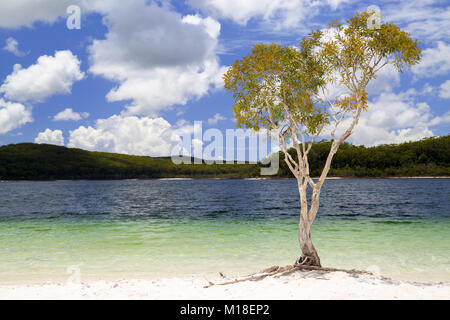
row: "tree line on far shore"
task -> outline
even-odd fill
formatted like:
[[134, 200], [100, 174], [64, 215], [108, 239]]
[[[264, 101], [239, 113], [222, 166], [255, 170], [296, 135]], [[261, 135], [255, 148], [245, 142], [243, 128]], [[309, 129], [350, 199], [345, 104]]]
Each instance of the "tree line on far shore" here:
[[[72, 180], [143, 179], [172, 178], [246, 178], [260, 177], [261, 164], [227, 164], [175, 165], [170, 158], [157, 158], [98, 152], [94, 152], [51, 145], [42, 145], [26, 143], [0, 147], [0, 180]], [[410, 142], [394, 145], [382, 145], [368, 148], [344, 143], [336, 155], [329, 176], [334, 177], [377, 177], [400, 176], [450, 176], [450, 135], [440, 137], [429, 138], [414, 142]], [[312, 176], [318, 176], [325, 162], [331, 145], [329, 141], [322, 140], [314, 145], [309, 156]], [[293, 176], [284, 161], [284, 156], [280, 151], [280, 170], [274, 178], [288, 178]], [[296, 153], [293, 149], [289, 152], [295, 160]]]
[[[336, 177], [378, 177], [401, 176], [450, 176], [450, 135], [440, 137], [436, 137], [428, 138], [418, 141], [399, 144], [381, 145], [372, 147], [356, 146], [346, 143], [342, 144], [333, 161], [329, 176]], [[319, 176], [327, 157], [331, 144], [329, 141], [322, 141], [314, 145], [309, 156], [312, 176]], [[280, 154], [281, 160], [278, 176], [283, 177], [290, 176], [290, 170], [284, 162], [284, 156]], [[293, 148], [288, 152], [296, 159], [296, 153]]]

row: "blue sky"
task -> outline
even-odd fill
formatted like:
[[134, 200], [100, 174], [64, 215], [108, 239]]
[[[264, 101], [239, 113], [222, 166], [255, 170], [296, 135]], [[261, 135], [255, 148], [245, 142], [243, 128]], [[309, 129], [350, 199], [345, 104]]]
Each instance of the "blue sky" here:
[[[93, 150], [155, 156], [168, 156], [182, 133], [192, 132], [194, 121], [203, 120], [204, 129], [217, 128], [223, 131], [235, 126], [232, 110], [233, 99], [222, 87], [221, 76], [228, 66], [248, 53], [255, 43], [270, 42], [294, 45], [311, 30], [323, 28], [334, 18], [343, 20], [371, 5], [380, 7], [383, 20], [395, 23], [408, 31], [421, 42], [424, 53], [422, 63], [400, 75], [387, 68], [369, 87], [370, 109], [363, 117], [350, 141], [356, 144], [372, 145], [416, 140], [429, 136], [449, 135], [450, 113], [450, 5], [444, 1], [381, 1], [373, 2], [345, 0], [242, 0], [130, 1], [44, 0], [40, 2], [29, 0], [17, 2], [4, 1], [0, 7], [0, 145], [23, 142], [50, 143]], [[66, 25], [68, 6], [74, 4], [81, 7], [81, 30], [69, 30]]]

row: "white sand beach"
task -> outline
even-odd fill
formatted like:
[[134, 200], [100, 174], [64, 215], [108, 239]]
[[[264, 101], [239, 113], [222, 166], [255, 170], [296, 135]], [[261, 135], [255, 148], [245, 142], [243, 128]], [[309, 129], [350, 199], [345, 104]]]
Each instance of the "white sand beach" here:
[[321, 273], [313, 272], [301, 272], [278, 278], [268, 278], [258, 281], [250, 281], [221, 286], [216, 285], [205, 289], [209, 281], [220, 282], [224, 279], [209, 279], [197, 277], [187, 278], [172, 278], [152, 280], [134, 280], [100, 281], [76, 284], [57, 284], [4, 286], [0, 287], [0, 299], [102, 299], [162, 299], [181, 300], [185, 299], [196, 300], [208, 299], [212, 300], [223, 299], [229, 300], [246, 299], [260, 300], [265, 299], [288, 299], [297, 300], [320, 299], [434, 299], [446, 300], [450, 298], [450, 283], [444, 283], [424, 284], [381, 279], [371, 275], [353, 275], [341, 272]]

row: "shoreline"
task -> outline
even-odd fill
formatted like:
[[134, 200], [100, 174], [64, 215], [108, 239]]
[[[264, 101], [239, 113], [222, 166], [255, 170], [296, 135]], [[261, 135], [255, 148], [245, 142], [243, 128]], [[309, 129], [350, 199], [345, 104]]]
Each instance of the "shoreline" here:
[[[424, 300], [433, 299], [445, 300], [450, 299], [450, 282], [440, 283], [422, 283], [384, 279], [380, 277], [369, 275], [348, 274], [343, 272], [332, 272], [302, 271], [278, 278], [270, 277], [257, 281], [249, 281], [226, 285], [217, 285], [225, 280], [219, 277], [213, 278], [198, 276], [174, 278], [161, 278], [150, 280], [123, 279], [119, 280], [103, 280], [74, 283], [55, 283], [24, 285], [0, 285], [0, 300], [19, 299], [31, 300], [40, 299], [56, 299], [60, 300], [71, 299], [94, 299], [107, 300], [111, 299], [170, 300], [273, 300], [346, 299], [420, 299]], [[213, 287], [204, 288], [212, 283], [217, 283]]]

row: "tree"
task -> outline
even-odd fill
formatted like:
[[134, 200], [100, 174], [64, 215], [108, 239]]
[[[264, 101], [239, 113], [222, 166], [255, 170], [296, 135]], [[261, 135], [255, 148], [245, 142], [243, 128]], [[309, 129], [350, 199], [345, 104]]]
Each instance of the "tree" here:
[[[321, 189], [330, 170], [332, 161], [340, 146], [352, 133], [360, 118], [362, 112], [368, 108], [366, 87], [375, 78], [378, 72], [387, 65], [393, 65], [400, 73], [407, 67], [418, 63], [421, 57], [421, 51], [416, 40], [393, 24], [382, 23], [377, 30], [368, 25], [372, 12], [357, 13], [343, 25], [334, 20], [325, 31], [318, 30], [311, 33], [300, 42], [299, 47], [288, 47], [275, 44], [256, 44], [250, 55], [235, 63], [224, 76], [225, 88], [231, 92], [235, 100], [233, 110], [239, 127], [244, 127], [258, 131], [263, 130], [277, 133], [286, 164], [297, 180], [300, 199], [300, 218], [298, 236], [302, 254], [295, 264], [321, 266], [320, 259], [312, 242], [310, 231], [319, 209]], [[326, 161], [319, 178], [315, 181], [311, 178], [308, 156], [314, 143], [322, 135], [331, 135], [331, 145]], [[297, 155], [296, 159], [287, 151], [291, 143], [294, 147]]]

